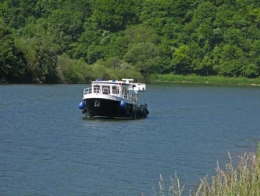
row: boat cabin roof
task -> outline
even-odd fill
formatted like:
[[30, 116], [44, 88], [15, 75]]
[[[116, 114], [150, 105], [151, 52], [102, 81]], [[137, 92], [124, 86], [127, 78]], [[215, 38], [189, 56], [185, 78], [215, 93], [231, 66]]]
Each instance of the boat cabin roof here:
[[129, 85], [130, 83], [123, 80], [124, 81], [114, 80], [95, 80], [97, 81], [93, 81], [92, 84], [97, 85], [95, 84], [100, 84], [103, 85], [101, 84], [110, 85]]
[[98, 85], [103, 85], [101, 86], [107, 85], [111, 86], [116, 85], [128, 87], [134, 90], [140, 91], [141, 92], [146, 90], [146, 84], [140, 83], [133, 83], [133, 79], [122, 79], [121, 81], [119, 80], [102, 80], [98, 79], [98, 80], [92, 82], [92, 84], [93, 86]]

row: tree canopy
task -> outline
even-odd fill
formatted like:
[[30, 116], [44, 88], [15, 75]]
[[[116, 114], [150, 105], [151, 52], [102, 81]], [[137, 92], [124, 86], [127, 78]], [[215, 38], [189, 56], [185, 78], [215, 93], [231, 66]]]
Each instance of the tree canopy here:
[[148, 78], [152, 74], [166, 74], [170, 73], [183, 75], [192, 74], [203, 76], [217, 75], [231, 77], [242, 77], [255, 78], [260, 76], [260, 4], [258, 0], [208, 0], [204, 1], [196, 0], [178, 0], [172, 1], [164, 0], [41, 0], [1, 0], [0, 5], [0, 82], [43, 82], [47, 83], [60, 82], [87, 82], [96, 77], [103, 71], [102, 76], [119, 78], [126, 73], [131, 73], [137, 77]]

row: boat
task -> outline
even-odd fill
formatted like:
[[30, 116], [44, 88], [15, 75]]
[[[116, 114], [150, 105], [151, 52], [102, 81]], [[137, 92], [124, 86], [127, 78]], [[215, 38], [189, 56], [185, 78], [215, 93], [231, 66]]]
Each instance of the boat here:
[[96, 81], [92, 81], [90, 87], [84, 88], [82, 101], [80, 102], [78, 106], [82, 113], [83, 114], [90, 118], [97, 118], [120, 119], [138, 119], [145, 118], [149, 115], [148, 106], [146, 103], [140, 103], [141, 93], [144, 101], [145, 101], [145, 97], [144, 93], [146, 90], [146, 84], [142, 83], [133, 83], [134, 79], [111, 80], [103, 80], [97, 79]]

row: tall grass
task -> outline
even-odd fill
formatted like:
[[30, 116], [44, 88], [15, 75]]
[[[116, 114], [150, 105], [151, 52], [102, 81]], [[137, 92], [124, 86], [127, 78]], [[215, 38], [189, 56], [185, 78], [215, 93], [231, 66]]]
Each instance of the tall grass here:
[[206, 177], [202, 179], [200, 184], [194, 195], [197, 196], [260, 196], [260, 178], [259, 180], [260, 174], [259, 161], [254, 153], [246, 153], [239, 157], [239, 162], [236, 168], [234, 168], [232, 162], [230, 154], [229, 153], [230, 162], [226, 166], [225, 170], [221, 169], [218, 164], [216, 169], [217, 175], [212, 177], [210, 183]]
[[174, 178], [170, 177], [171, 183], [171, 184], [168, 189], [168, 190], [165, 189], [164, 180], [162, 175], [160, 173], [159, 190], [158, 192], [155, 188], [153, 188], [154, 196], [164, 196], [168, 195], [175, 196], [181, 196], [184, 188], [184, 186], [181, 186], [180, 183], [179, 179], [176, 173], [175, 174]]
[[[260, 145], [259, 143], [257, 155], [254, 153], [245, 153], [240, 156], [236, 167], [233, 166], [231, 155], [228, 153], [229, 161], [225, 166], [225, 169], [220, 168], [219, 164], [217, 164], [216, 171], [216, 175], [211, 177], [210, 180], [207, 176], [201, 179], [200, 183], [194, 191], [189, 196], [199, 196], [260, 196]], [[164, 186], [164, 181], [162, 176], [160, 176], [159, 187], [158, 191], [154, 190], [154, 196], [181, 196], [183, 191], [184, 186], [181, 186], [178, 178], [175, 173], [175, 178], [171, 179], [171, 183], [170, 187], [166, 190]]]

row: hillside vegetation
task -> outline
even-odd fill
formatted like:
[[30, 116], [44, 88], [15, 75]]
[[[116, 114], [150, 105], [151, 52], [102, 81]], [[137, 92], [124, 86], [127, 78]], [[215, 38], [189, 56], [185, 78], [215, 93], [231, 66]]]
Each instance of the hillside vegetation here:
[[98, 78], [109, 79], [107, 78], [119, 79], [123, 77], [132, 77], [139, 80], [148, 80], [152, 74], [164, 74], [235, 77], [257, 78], [260, 74], [260, 0], [254, 0], [171, 0], [26, 0], [1, 0], [0, 5], [0, 83], [12, 82], [75, 83], [82, 83]]

